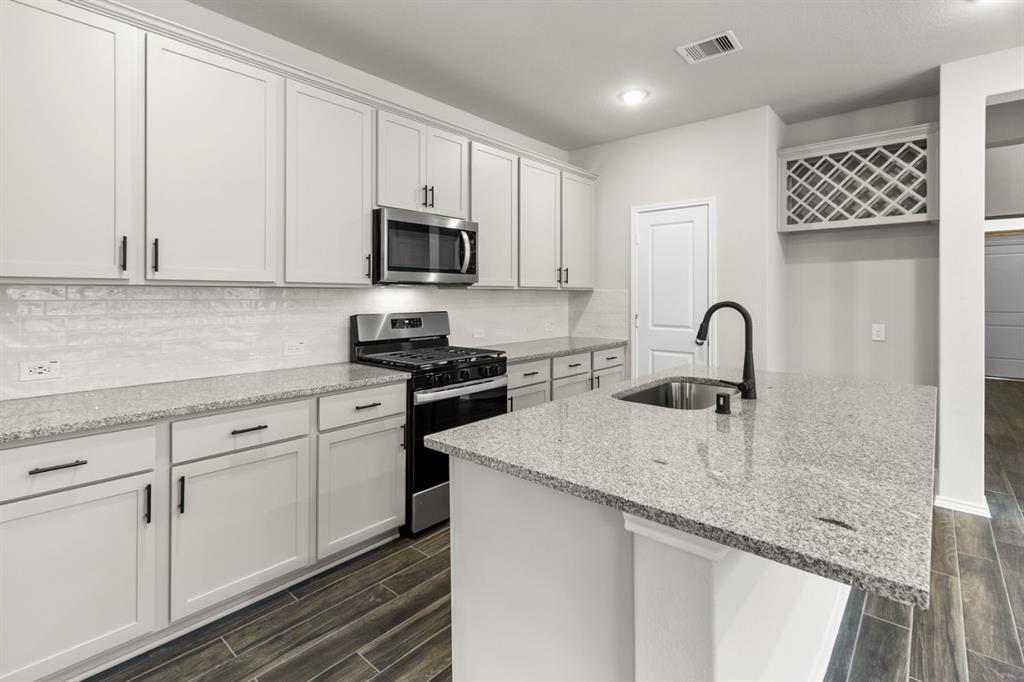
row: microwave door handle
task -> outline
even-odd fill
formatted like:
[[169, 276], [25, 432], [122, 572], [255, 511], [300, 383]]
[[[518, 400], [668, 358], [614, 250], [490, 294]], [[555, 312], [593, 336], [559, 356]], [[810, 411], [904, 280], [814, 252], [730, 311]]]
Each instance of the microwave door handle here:
[[467, 273], [469, 267], [471, 255], [470, 251], [471, 247], [469, 236], [467, 231], [463, 230], [460, 234], [463, 246], [463, 260], [460, 272], [464, 274]]

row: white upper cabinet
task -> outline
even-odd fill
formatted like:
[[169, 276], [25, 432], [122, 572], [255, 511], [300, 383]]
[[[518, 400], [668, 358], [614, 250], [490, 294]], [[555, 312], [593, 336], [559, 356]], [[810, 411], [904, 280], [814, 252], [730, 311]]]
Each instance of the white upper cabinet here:
[[378, 124], [377, 205], [423, 211], [428, 207], [428, 185], [426, 181], [426, 127], [419, 123], [384, 111], [378, 111]]
[[271, 282], [276, 278], [277, 241], [280, 227], [281, 170], [279, 160], [283, 79], [273, 73], [179, 42], [151, 34], [147, 36], [147, 199], [146, 222], [148, 263], [147, 276], [156, 279]]
[[520, 160], [520, 170], [519, 286], [531, 288], [558, 288], [561, 280], [560, 251], [560, 230], [561, 212], [560, 172], [557, 168], [524, 158]]
[[561, 232], [562, 288], [585, 289], [593, 288], [595, 283], [595, 182], [586, 178], [562, 172], [562, 213]]
[[371, 248], [372, 193], [372, 110], [367, 106], [311, 86], [289, 80], [287, 84], [286, 127], [286, 144], [285, 281], [290, 282], [359, 285], [370, 285], [368, 265]]
[[428, 212], [459, 218], [466, 218], [469, 214], [469, 141], [466, 137], [433, 128], [427, 128], [427, 168], [426, 181], [428, 185]]
[[378, 205], [426, 212], [461, 218], [468, 216], [469, 190], [469, 143], [468, 138], [430, 127], [402, 116], [380, 111], [378, 115], [378, 176], [377, 199]]
[[135, 239], [141, 193], [140, 148], [141, 96], [140, 81], [141, 32], [132, 27], [63, 3], [32, 0], [0, 1], [0, 241], [0, 276], [119, 279], [136, 266], [123, 260]]
[[518, 257], [518, 156], [474, 142], [472, 146], [471, 219], [478, 223], [477, 248], [477, 259], [479, 275], [477, 286], [496, 287], [512, 287], [516, 285]]

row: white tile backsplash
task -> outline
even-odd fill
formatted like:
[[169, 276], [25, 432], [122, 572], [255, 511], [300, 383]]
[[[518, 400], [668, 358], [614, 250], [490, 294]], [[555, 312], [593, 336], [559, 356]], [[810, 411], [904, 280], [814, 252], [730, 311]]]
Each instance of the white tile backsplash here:
[[[570, 293], [554, 291], [444, 289], [428, 287], [377, 287], [366, 289], [48, 285], [0, 285], [0, 400], [74, 391], [345, 361], [349, 360], [349, 316], [356, 313], [446, 310], [451, 314], [452, 343], [478, 346], [570, 334]], [[60, 379], [26, 382], [17, 380], [21, 361], [60, 359], [64, 377]], [[582, 328], [599, 329], [604, 318], [594, 306], [581, 306]], [[303, 356], [283, 357], [284, 341], [305, 340]], [[485, 332], [482, 338], [473, 337], [475, 329]]]
[[625, 289], [598, 289], [591, 291], [575, 291], [571, 293], [569, 304], [569, 327], [571, 335], [578, 336], [624, 339], [629, 339], [629, 326], [630, 306], [629, 291]]

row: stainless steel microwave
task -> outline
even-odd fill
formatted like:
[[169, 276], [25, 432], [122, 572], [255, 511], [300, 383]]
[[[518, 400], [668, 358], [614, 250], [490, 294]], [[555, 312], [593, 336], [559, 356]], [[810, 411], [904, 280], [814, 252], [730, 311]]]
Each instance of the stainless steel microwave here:
[[383, 207], [374, 211], [374, 253], [373, 282], [385, 284], [406, 284], [469, 285], [478, 281], [477, 266], [477, 223], [453, 218], [401, 209]]

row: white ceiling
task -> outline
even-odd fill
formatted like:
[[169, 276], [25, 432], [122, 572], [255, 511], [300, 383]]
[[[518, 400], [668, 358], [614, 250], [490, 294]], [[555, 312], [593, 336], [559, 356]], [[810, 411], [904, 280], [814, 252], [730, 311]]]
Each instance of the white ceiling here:
[[[939, 64], [1024, 44], [1024, 0], [736, 0], [732, 1], [564, 0], [192, 0], [198, 4], [355, 67], [568, 150], [769, 104], [789, 123], [937, 93]], [[734, 30], [744, 50], [691, 67], [674, 52], [676, 46], [728, 29]], [[627, 87], [642, 87], [653, 93], [646, 103], [630, 109], [615, 98]]]

